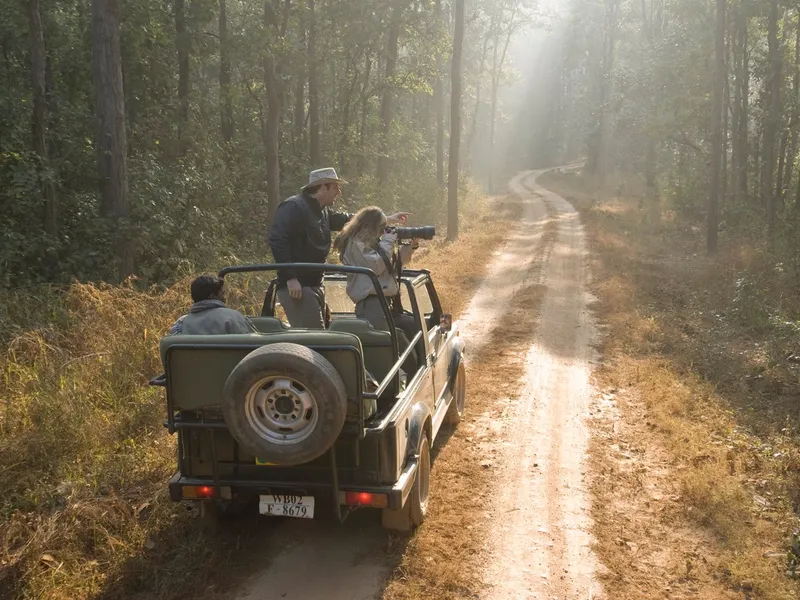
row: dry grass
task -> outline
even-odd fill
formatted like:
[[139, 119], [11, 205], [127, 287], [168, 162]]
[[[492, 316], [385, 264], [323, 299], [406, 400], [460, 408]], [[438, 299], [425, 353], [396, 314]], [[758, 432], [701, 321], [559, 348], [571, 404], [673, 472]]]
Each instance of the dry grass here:
[[795, 528], [800, 467], [797, 432], [800, 423], [798, 378], [786, 358], [799, 339], [774, 325], [776, 315], [800, 314], [781, 292], [791, 288], [791, 277], [779, 274], [758, 245], [727, 243], [717, 259], [706, 258], [702, 252], [702, 232], [682, 223], [675, 213], [666, 212], [660, 223], [649, 223], [633, 198], [619, 198], [597, 193], [576, 177], [551, 177], [543, 182], [581, 208], [596, 258], [593, 271], [601, 321], [607, 326], [602, 349], [606, 361], [597, 378], [619, 404], [620, 418], [609, 414], [600, 419], [593, 449], [598, 476], [594, 486], [597, 552], [609, 571], [604, 578], [610, 598], [665, 597], [665, 590], [712, 598], [734, 597], [797, 598], [800, 586], [785, 575], [786, 560], [764, 557], [765, 551], [788, 551], [789, 534]]
[[[7, 293], [0, 304], [3, 349], [0, 360], [0, 487], [4, 492], [0, 504], [0, 598], [51, 598], [76, 599], [222, 597], [230, 584], [252, 567], [254, 540], [252, 523], [235, 524], [213, 538], [203, 536], [192, 513], [168, 499], [166, 484], [175, 467], [175, 439], [161, 426], [165, 417], [162, 389], [147, 387], [147, 380], [161, 371], [157, 350], [159, 338], [187, 306], [189, 278], [166, 290], [76, 284], [64, 289], [39, 288]], [[465, 226], [459, 241], [449, 245], [438, 239], [419, 255], [418, 264], [432, 268], [444, 306], [455, 313], [462, 309], [480, 277], [513, 212], [505, 212], [502, 198], [488, 202], [473, 200], [464, 209]], [[237, 284], [236, 304], [260, 306], [263, 282], [257, 278]]]

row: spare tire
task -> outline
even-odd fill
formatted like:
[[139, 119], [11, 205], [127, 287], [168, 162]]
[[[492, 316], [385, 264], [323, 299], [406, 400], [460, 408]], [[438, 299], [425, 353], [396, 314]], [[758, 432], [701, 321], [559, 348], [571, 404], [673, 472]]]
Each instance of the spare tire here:
[[277, 343], [258, 348], [242, 359], [229, 375], [223, 391], [223, 411], [225, 420], [232, 435], [243, 447], [261, 460], [276, 465], [298, 465], [314, 460], [323, 454], [334, 444], [344, 425], [347, 406], [346, 388], [340, 375], [329, 361], [320, 354], [301, 345], [289, 343]]

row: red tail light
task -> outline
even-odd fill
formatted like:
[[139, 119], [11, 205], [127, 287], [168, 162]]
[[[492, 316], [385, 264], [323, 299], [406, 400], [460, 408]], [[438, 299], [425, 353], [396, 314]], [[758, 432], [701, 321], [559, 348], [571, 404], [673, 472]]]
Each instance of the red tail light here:
[[207, 499], [220, 497], [224, 499], [231, 499], [231, 491], [230, 487], [224, 486], [218, 489], [214, 486], [202, 485], [186, 485], [181, 488], [183, 499]]
[[215, 497], [215, 488], [208, 486], [198, 486], [196, 489], [196, 496], [199, 498], [210, 498]]
[[384, 508], [388, 506], [388, 497], [384, 494], [377, 494], [366, 492], [353, 492], [349, 491], [345, 493], [345, 504], [352, 506], [366, 506], [380, 508]]

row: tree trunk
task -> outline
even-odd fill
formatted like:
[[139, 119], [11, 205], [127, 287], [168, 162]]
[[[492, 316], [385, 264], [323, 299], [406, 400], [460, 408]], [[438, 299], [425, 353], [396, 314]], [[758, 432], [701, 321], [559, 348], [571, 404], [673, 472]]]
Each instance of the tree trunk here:
[[394, 0], [391, 22], [387, 38], [386, 51], [386, 63], [380, 114], [381, 124], [381, 130], [379, 135], [377, 177], [379, 187], [383, 188], [388, 182], [389, 164], [389, 138], [392, 120], [392, 104], [394, 84], [393, 80], [396, 69], [402, 12], [404, 0]]
[[[434, 84], [434, 101], [436, 125], [436, 137], [435, 144], [437, 176], [437, 184], [439, 188], [443, 190], [445, 182], [444, 177], [444, 95], [443, 78], [444, 76], [441, 52], [437, 52], [436, 59], [436, 78]], [[435, 19], [437, 28], [443, 26], [442, 19], [442, 0], [435, 0]]]
[[[265, 151], [268, 207], [267, 220], [271, 225], [280, 200], [280, 163], [279, 156], [282, 89], [280, 76], [275, 55], [274, 45], [267, 42], [263, 64], [264, 81], [267, 97], [267, 110], [265, 130]], [[279, 35], [279, 29], [277, 23], [277, 14], [270, 4], [270, 0], [266, 0], [264, 4], [264, 21], [265, 31], [270, 35]]]
[[235, 133], [231, 87], [231, 64], [226, 11], [226, 0], [219, 0], [220, 69], [219, 78], [221, 102], [220, 106], [221, 128], [222, 139], [226, 144], [232, 141]]
[[711, 184], [708, 204], [707, 223], [707, 250], [709, 254], [716, 253], [717, 247], [719, 216], [720, 174], [723, 148], [722, 139], [722, 121], [723, 99], [725, 80], [725, 47], [724, 43], [725, 31], [725, 18], [726, 0], [716, 0], [715, 67], [713, 89], [712, 122]]
[[749, 99], [750, 87], [748, 39], [748, 22], [742, 6], [737, 9], [737, 29], [740, 39], [740, 60], [736, 77], [739, 97], [736, 138], [737, 156], [737, 163], [735, 192], [734, 196], [736, 205], [741, 206], [747, 202], [748, 193], [749, 142], [748, 138], [749, 120]]
[[55, 186], [50, 168], [48, 148], [46, 139], [48, 126], [48, 113], [46, 83], [47, 62], [43, 28], [40, 9], [39, 0], [27, 0], [26, 5], [29, 27], [29, 34], [31, 49], [31, 68], [33, 105], [32, 116], [32, 142], [39, 161], [39, 177], [44, 199], [44, 228], [46, 233], [51, 236], [56, 236], [58, 231], [58, 204]]
[[320, 127], [319, 107], [318, 70], [316, 51], [316, 25], [315, 0], [307, 0], [309, 22], [308, 29], [308, 84], [309, 106], [310, 136], [310, 156], [311, 168], [320, 168], [322, 159], [321, 150]]
[[[739, 122], [741, 109], [741, 88], [739, 78], [741, 55], [739, 48], [739, 33], [738, 14], [732, 18], [728, 57], [732, 66], [729, 70], [729, 75], [733, 75], [733, 94], [731, 110], [731, 181], [730, 192], [732, 206], [737, 204], [738, 171], [740, 167], [738, 141], [739, 130], [740, 126]], [[736, 7], [735, 12], [740, 12], [740, 7]]]
[[727, 202], [728, 194], [728, 151], [730, 96], [729, 73], [729, 61], [730, 35], [727, 29], [728, 16], [726, 10], [725, 27], [725, 33], [723, 42], [724, 54], [723, 53], [724, 67], [723, 102], [722, 113], [722, 126], [721, 137], [722, 141], [721, 158], [721, 180], [719, 197], [721, 205], [717, 211], [723, 216]]
[[[659, 195], [657, 184], [657, 140], [651, 132], [645, 132], [646, 145], [645, 162], [645, 177], [647, 208], [648, 220], [654, 224], [659, 223], [661, 217]], [[654, 18], [656, 7], [654, 1], [649, 14], [648, 13], [646, 0], [642, 0], [642, 30], [647, 54], [652, 53], [654, 38], [661, 39], [661, 28], [657, 26]], [[651, 122], [656, 123], [658, 119], [659, 103], [656, 91], [651, 89], [651, 94], [649, 98]]]
[[340, 131], [339, 147], [337, 148], [339, 170], [343, 173], [347, 172], [347, 158], [349, 154], [351, 119], [351, 111], [352, 99], [354, 95], [358, 84], [359, 74], [357, 67], [355, 65], [356, 60], [354, 57], [352, 68], [352, 77], [349, 84], [345, 90], [344, 97], [341, 102], [342, 110], [342, 117]]
[[498, 40], [496, 36], [493, 46], [492, 73], [491, 78], [491, 92], [490, 115], [490, 133], [488, 159], [487, 186], [489, 194], [494, 194], [494, 179], [493, 175], [494, 169], [494, 159], [493, 152], [494, 148], [495, 128], [496, 112], [498, 85]]
[[475, 103], [475, 107], [472, 115], [470, 128], [467, 134], [466, 145], [468, 159], [466, 167], [469, 171], [472, 163], [472, 150], [479, 120], [479, 111], [481, 103], [483, 74], [485, 66], [486, 56], [488, 52], [488, 47], [489, 35], [487, 34], [484, 39], [477, 75], [478, 79], [476, 83]]
[[598, 184], [603, 185], [612, 162], [610, 155], [611, 151], [612, 124], [611, 103], [613, 92], [613, 72], [617, 22], [617, 16], [618, 4], [617, 0], [605, 0], [606, 17], [602, 69], [600, 113], [596, 162], [596, 175]]
[[[305, 96], [306, 74], [308, 69], [308, 65], [302, 65], [294, 69], [295, 83], [293, 119], [293, 143], [295, 153], [300, 154], [301, 150], [305, 145], [305, 138], [304, 134], [305, 126]], [[305, 21], [300, 28], [300, 51], [306, 53], [306, 60], [308, 57], [308, 43], [306, 33], [306, 25]]]
[[763, 154], [764, 166], [762, 186], [762, 197], [767, 210], [768, 232], [768, 240], [772, 241], [775, 228], [776, 206], [773, 184], [774, 183], [776, 140], [780, 102], [780, 50], [778, 40], [778, 5], [777, 0], [770, 0], [770, 6], [768, 24], [768, 34], [769, 84], [767, 92], [767, 112], [763, 140]]
[[[792, 105], [790, 121], [790, 135], [789, 152], [785, 172], [783, 188], [788, 193], [791, 187], [794, 165], [798, 148], [798, 131], [800, 124], [797, 119], [800, 117], [800, 11], [797, 12], [795, 24], [795, 60], [793, 76], [792, 93]], [[795, 211], [800, 210], [800, 207], [795, 203]]]
[[515, 29], [514, 24], [516, 5], [514, 5], [507, 29], [506, 39], [502, 51], [498, 60], [497, 49], [497, 43], [499, 40], [499, 33], [495, 41], [493, 57], [492, 90], [490, 124], [488, 187], [489, 194], [494, 194], [494, 171], [495, 165], [494, 150], [496, 126], [497, 98], [502, 71], [505, 61], [510, 40]]
[[123, 220], [129, 216], [129, 201], [127, 195], [126, 137], [124, 98], [121, 63], [119, 29], [119, 0], [92, 0], [92, 44], [93, 72], [97, 133], [96, 146], [97, 150], [101, 215], [111, 220], [116, 231], [114, 238], [117, 273], [121, 279], [132, 272], [132, 259]]
[[359, 177], [366, 172], [366, 165], [367, 151], [366, 147], [367, 131], [367, 126], [369, 110], [369, 97], [370, 99], [369, 87], [372, 63], [372, 59], [368, 53], [365, 63], [364, 76], [360, 101], [361, 107], [361, 118], [359, 134], [359, 147], [356, 173]]
[[175, 13], [176, 41], [178, 61], [178, 99], [179, 103], [178, 130], [179, 150], [181, 154], [186, 151], [186, 132], [189, 111], [190, 75], [190, 39], [186, 24], [185, 0], [175, 0]]
[[786, 158], [786, 153], [788, 149], [789, 137], [790, 129], [784, 129], [781, 134], [778, 155], [778, 161], [777, 174], [775, 180], [775, 189], [773, 192], [777, 209], [780, 210], [783, 206], [783, 181]]
[[464, 26], [465, 0], [454, 0], [455, 4], [454, 11], [455, 15], [451, 80], [451, 123], [448, 176], [447, 240], [452, 241], [458, 237], [458, 167], [461, 128], [461, 97], [462, 91], [461, 68], [464, 34]]

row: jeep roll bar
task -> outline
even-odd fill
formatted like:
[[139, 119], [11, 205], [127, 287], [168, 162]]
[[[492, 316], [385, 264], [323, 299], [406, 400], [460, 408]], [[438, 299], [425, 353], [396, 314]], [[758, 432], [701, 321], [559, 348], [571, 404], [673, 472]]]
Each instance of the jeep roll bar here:
[[[373, 270], [363, 267], [317, 263], [270, 263], [268, 264], [255, 264], [226, 267], [220, 270], [218, 276], [222, 278], [231, 273], [242, 273], [271, 271], [281, 269], [288, 269], [304, 271], [323, 271], [350, 274], [359, 274], [367, 276], [373, 284], [388, 324], [392, 345], [392, 357], [396, 367], [399, 359], [399, 348], [395, 322], [384, 294], [377, 275]], [[397, 370], [393, 373], [397, 375]], [[265, 306], [267, 299], [265, 297]]]

